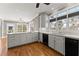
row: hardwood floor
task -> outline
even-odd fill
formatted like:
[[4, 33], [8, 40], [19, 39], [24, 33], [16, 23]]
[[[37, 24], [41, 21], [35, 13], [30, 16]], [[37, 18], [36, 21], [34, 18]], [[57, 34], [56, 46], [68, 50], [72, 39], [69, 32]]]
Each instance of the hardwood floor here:
[[7, 54], [7, 36], [4, 36], [0, 38], [0, 56], [6, 56]]
[[9, 48], [8, 51], [8, 56], [60, 56], [62, 55], [57, 52], [53, 50], [41, 43], [37, 43], [39, 42], [35, 43], [34, 43], [21, 46], [13, 48]]

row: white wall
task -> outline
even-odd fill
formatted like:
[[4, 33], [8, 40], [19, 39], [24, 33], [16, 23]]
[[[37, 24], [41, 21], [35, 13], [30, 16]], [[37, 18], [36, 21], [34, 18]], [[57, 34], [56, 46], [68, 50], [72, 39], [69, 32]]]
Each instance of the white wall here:
[[0, 39], [2, 35], [2, 19], [0, 19]]

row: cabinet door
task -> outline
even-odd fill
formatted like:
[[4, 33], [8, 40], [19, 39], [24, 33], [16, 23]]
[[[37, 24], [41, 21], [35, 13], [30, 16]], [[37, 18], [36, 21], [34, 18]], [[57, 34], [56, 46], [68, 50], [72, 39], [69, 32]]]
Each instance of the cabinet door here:
[[26, 42], [26, 33], [22, 33], [24, 34], [21, 34], [21, 42], [22, 44], [26, 44], [27, 40]]
[[34, 41], [38, 41], [38, 33], [34, 33]]
[[8, 48], [16, 46], [15, 45], [15, 35], [13, 34], [8, 34]]
[[15, 45], [15, 39], [13, 37], [12, 40], [11, 38], [9, 42], [8, 40], [8, 48], [14, 47]]
[[45, 27], [45, 14], [42, 14], [40, 15], [41, 27]]
[[29, 33], [26, 33], [26, 43], [29, 43], [29, 37], [30, 37]]
[[54, 40], [54, 36], [53, 35], [49, 35], [49, 38], [48, 43], [49, 47], [53, 48], [54, 50], [54, 42], [55, 44]]
[[65, 41], [64, 37], [60, 37], [56, 36], [55, 39], [55, 50], [56, 50], [61, 53], [64, 54], [65, 50]]
[[42, 33], [40, 33], [40, 42], [43, 42]]
[[8, 43], [8, 48], [14, 47], [15, 46], [15, 42], [14, 41], [10, 43]]
[[27, 43], [31, 43], [33, 41], [32, 38], [32, 33], [27, 33], [27, 38], [26, 39]]

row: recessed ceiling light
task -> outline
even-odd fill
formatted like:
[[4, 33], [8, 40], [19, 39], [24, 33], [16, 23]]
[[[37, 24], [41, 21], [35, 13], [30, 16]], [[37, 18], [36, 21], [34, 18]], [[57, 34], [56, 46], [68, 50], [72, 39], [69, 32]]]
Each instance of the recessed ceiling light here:
[[54, 8], [51, 9], [54, 10]]

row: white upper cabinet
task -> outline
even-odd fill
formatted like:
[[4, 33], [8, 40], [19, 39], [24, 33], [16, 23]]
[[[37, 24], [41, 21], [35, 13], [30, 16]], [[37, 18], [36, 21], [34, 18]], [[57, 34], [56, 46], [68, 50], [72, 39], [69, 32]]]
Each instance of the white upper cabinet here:
[[39, 29], [39, 24], [40, 26], [39, 22], [40, 24], [39, 17], [40, 16], [36, 17], [33, 21], [34, 21], [34, 31], [38, 31]]
[[40, 16], [40, 20], [41, 24], [40, 23], [41, 27], [45, 27], [45, 14], [41, 14]]
[[47, 22], [49, 17], [48, 16], [46, 13], [41, 13], [40, 16], [40, 27], [43, 28], [47, 27]]

